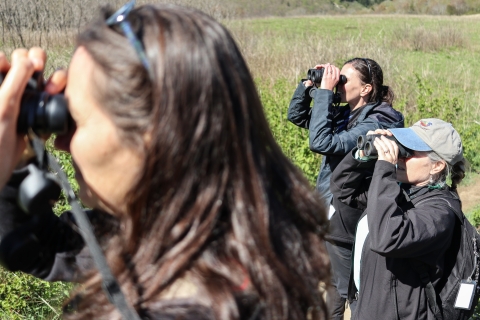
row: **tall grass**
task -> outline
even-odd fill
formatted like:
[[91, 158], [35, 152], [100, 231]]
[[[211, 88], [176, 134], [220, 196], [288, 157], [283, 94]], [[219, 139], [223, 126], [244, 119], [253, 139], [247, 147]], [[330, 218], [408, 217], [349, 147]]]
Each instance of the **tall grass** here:
[[415, 79], [415, 74], [419, 75], [435, 87], [434, 94], [448, 90], [456, 94], [463, 92], [469, 94], [467, 107], [475, 104], [479, 99], [478, 89], [480, 82], [480, 65], [476, 56], [480, 44], [478, 36], [475, 31], [480, 25], [480, 21], [461, 17], [427, 17], [383, 16], [360, 16], [287, 18], [280, 19], [276, 18], [251, 20], [233, 21], [228, 24], [240, 45], [252, 71], [256, 78], [272, 81], [282, 78], [295, 83], [306, 74], [307, 69], [318, 63], [325, 62], [336, 63], [340, 68], [344, 61], [356, 56], [373, 58], [383, 67], [385, 83], [396, 89], [397, 103], [408, 108], [414, 104], [414, 94], [417, 90]]
[[480, 169], [480, 157], [477, 151], [476, 142], [480, 137], [480, 110], [479, 106], [480, 98], [480, 63], [476, 57], [480, 42], [479, 35], [475, 32], [480, 26], [480, 20], [470, 17], [392, 16], [367, 15], [363, 16], [275, 18], [240, 20], [227, 22], [242, 50], [257, 83], [274, 135], [286, 154], [300, 167], [313, 183], [317, 174], [320, 156], [312, 154], [308, 148], [306, 130], [298, 129], [286, 120], [286, 112], [292, 94], [301, 78], [305, 78], [308, 69], [319, 63], [329, 62], [341, 67], [343, 62], [354, 57], [366, 57], [374, 59], [381, 65], [384, 72], [384, 83], [392, 88], [396, 96], [394, 106], [406, 115], [406, 126], [423, 117], [438, 117], [452, 122], [464, 137], [465, 153], [474, 171]]
[[[0, 38], [3, 51], [10, 51], [14, 48], [21, 47], [41, 46], [45, 48], [56, 48], [73, 47], [76, 33], [89, 21], [98, 14], [100, 6], [110, 5], [114, 8], [119, 8], [127, 2], [123, 0], [84, 0], [80, 1], [62, 0], [6, 0], [0, 2]], [[216, 0], [156, 0], [152, 1], [138, 0], [137, 4], [148, 3], [174, 3], [198, 8], [218, 19], [224, 19], [231, 18], [234, 11], [231, 8], [231, 4]]]
[[419, 92], [416, 76], [419, 76], [432, 87], [432, 95], [437, 96], [447, 93], [452, 97], [461, 97], [464, 104], [460, 116], [467, 124], [479, 118], [478, 102], [480, 101], [480, 63], [476, 56], [479, 48], [479, 35], [475, 32], [480, 26], [480, 21], [465, 17], [428, 17], [382, 16], [365, 16], [319, 17], [280, 19], [276, 18], [241, 21], [233, 21], [228, 24], [241, 47], [253, 74], [264, 83], [272, 83], [282, 78], [292, 85], [292, 92], [296, 83], [306, 75], [306, 70], [318, 63], [327, 62], [334, 63], [340, 67], [343, 62], [353, 57], [368, 57], [377, 61], [384, 71], [384, 83], [392, 87], [397, 95], [396, 106], [408, 114], [414, 111]]

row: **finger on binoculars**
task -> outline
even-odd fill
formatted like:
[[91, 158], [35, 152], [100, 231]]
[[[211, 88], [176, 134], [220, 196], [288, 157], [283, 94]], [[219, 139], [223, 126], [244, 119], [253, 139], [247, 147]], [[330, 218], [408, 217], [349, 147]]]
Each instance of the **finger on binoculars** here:
[[46, 91], [51, 94], [56, 94], [61, 92], [65, 89], [67, 81], [67, 70], [65, 69], [58, 69], [60, 70], [56, 70], [48, 80], [45, 87], [45, 91]]
[[377, 150], [378, 158], [380, 160], [384, 160], [389, 162], [393, 164], [396, 164], [398, 156], [398, 148], [394, 142], [384, 137], [380, 137], [382, 138], [376, 138], [374, 141], [374, 145]]
[[12, 63], [10, 69], [5, 78], [0, 89], [0, 109], [1, 107], [0, 113], [4, 113], [5, 118], [16, 119], [18, 113], [18, 109], [23, 93], [24, 88], [25, 88], [29, 78], [32, 76], [34, 70], [32, 62], [28, 58], [25, 51], [23, 52], [17, 52], [15, 55], [15, 59], [12, 54]]
[[333, 76], [334, 74], [335, 78], [339, 78], [340, 74], [340, 69], [334, 66], [332, 68]]
[[26, 57], [28, 60], [28, 50], [24, 48], [18, 48], [14, 50], [11, 55], [11, 63], [12, 65], [21, 59], [25, 59]]
[[[22, 82], [26, 85], [29, 78], [32, 76], [34, 68], [32, 62], [28, 58], [24, 57], [19, 57], [13, 60], [8, 73], [7, 74], [4, 81], [3, 80], [2, 86], [8, 85], [11, 86], [19, 85], [19, 88], [24, 88], [24, 86], [20, 86]], [[18, 90], [20, 97], [23, 93], [23, 90]]]
[[319, 64], [314, 67], [316, 69], [326, 68], [329, 64], [329, 63], [325, 64]]
[[398, 153], [398, 146], [396, 142], [383, 136], [382, 136], [380, 140], [384, 143], [386, 150], [388, 150], [391, 154], [391, 155], [396, 157], [396, 156]]
[[374, 145], [378, 152], [379, 153], [388, 150], [388, 148], [384, 139], [381, 138], [383, 137], [375, 137], [375, 139], [373, 141]]
[[46, 53], [42, 48], [38, 47], [32, 47], [28, 52], [28, 56], [32, 62], [36, 71], [42, 71], [44, 70], [47, 59], [47, 57]]
[[391, 131], [387, 130], [385, 130], [385, 135], [389, 136], [393, 136], [393, 133]]
[[[377, 129], [372, 133], [375, 134], [388, 135], [388, 131], [383, 129]], [[370, 130], [369, 132], [371, 132]]]
[[10, 63], [7, 58], [6, 54], [4, 52], [0, 52], [0, 72], [5, 73], [7, 73], [10, 68]]

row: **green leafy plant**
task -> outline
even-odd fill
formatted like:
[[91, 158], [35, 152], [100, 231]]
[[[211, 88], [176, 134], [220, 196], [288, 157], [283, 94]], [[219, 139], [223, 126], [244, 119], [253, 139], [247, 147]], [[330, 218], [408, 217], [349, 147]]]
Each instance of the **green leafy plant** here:
[[474, 171], [478, 172], [480, 169], [480, 154], [478, 151], [478, 141], [480, 141], [480, 124], [473, 122], [470, 126], [458, 129], [461, 136], [464, 149], [464, 157], [468, 160], [470, 168]]
[[72, 285], [61, 282], [49, 282], [40, 280], [28, 275], [18, 272], [13, 273], [0, 268], [0, 318], [3, 319], [21, 320], [26, 319], [60, 319], [61, 313], [61, 305], [68, 295]]
[[480, 168], [480, 155], [478, 152], [478, 141], [480, 138], [480, 124], [474, 121], [469, 121], [459, 115], [464, 114], [462, 107], [465, 103], [461, 96], [455, 96], [450, 90], [446, 89], [439, 95], [434, 92], [431, 84], [417, 74], [415, 75], [418, 92], [416, 103], [416, 109], [408, 115], [409, 125], [421, 118], [440, 118], [452, 123], [459, 133], [462, 139], [464, 156], [467, 160], [470, 169], [477, 172]]
[[298, 127], [287, 120], [287, 111], [293, 91], [295, 90], [296, 84], [290, 82], [285, 79], [278, 79], [272, 83], [257, 81], [257, 85], [260, 95], [266, 116], [273, 134], [277, 142], [280, 146], [285, 154], [299, 167], [313, 186], [315, 183], [319, 168], [321, 156], [312, 152], [309, 147], [308, 130], [303, 128]]
[[477, 206], [477, 207], [467, 214], [468, 219], [474, 227], [478, 228], [476, 229], [480, 228], [480, 206]]

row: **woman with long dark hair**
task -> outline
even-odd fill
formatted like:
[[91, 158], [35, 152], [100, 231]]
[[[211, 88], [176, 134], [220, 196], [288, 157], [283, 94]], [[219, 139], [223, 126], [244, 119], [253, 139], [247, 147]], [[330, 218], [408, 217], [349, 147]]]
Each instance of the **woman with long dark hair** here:
[[[66, 77], [58, 71], [46, 86], [50, 93], [61, 92], [65, 83], [70, 112], [75, 124], [68, 134], [56, 137], [55, 146], [71, 153], [83, 203], [92, 209], [89, 213], [110, 267], [129, 303], [143, 319], [326, 319], [326, 308], [318, 285], [328, 280], [329, 264], [323, 241], [326, 228], [326, 214], [320, 199], [299, 171], [284, 155], [271, 134], [253, 81], [241, 53], [227, 30], [210, 17], [196, 10], [170, 5], [145, 5], [121, 15], [108, 8], [79, 34], [75, 51]], [[82, 285], [75, 292], [65, 314], [66, 319], [117, 319], [119, 314], [103, 292], [100, 274], [88, 267], [88, 251], [80, 240], [70, 214], [66, 213], [59, 218], [49, 214], [48, 237], [39, 236], [42, 253], [33, 252], [21, 270], [49, 280], [81, 281]], [[0, 60], [1, 70], [10, 70], [0, 90], [0, 135], [2, 170], [0, 183], [6, 191], [15, 191], [17, 170], [7, 182], [23, 148], [22, 138], [17, 144], [15, 130], [22, 87], [34, 70], [42, 70], [45, 62], [44, 52], [36, 48], [29, 50], [15, 50], [10, 64], [3, 55]], [[2, 197], [3, 215], [14, 220], [10, 227], [3, 226], [3, 234], [15, 233], [19, 226], [30, 221], [8, 197]], [[38, 226], [30, 232], [41, 234]]]
[[[292, 98], [288, 111], [288, 118], [292, 123], [309, 130], [310, 150], [323, 156], [320, 171], [317, 178], [316, 188], [330, 207], [330, 231], [328, 235], [327, 249], [331, 258], [332, 272], [332, 286], [327, 295], [331, 312], [331, 319], [339, 320], [343, 319], [348, 288], [353, 240], [353, 236], [344, 229], [355, 228], [357, 221], [351, 219], [347, 221], [340, 216], [334, 213], [336, 208], [331, 205], [332, 195], [330, 188], [331, 173], [346, 154], [356, 146], [357, 138], [371, 130], [404, 127], [404, 116], [392, 107], [394, 96], [392, 89], [383, 83], [383, 70], [376, 61], [366, 58], [354, 58], [345, 62], [341, 70], [337, 67], [329, 63], [316, 65], [315, 69], [324, 71], [320, 83], [315, 83], [311, 80], [301, 80]], [[355, 307], [354, 303], [351, 308]]]

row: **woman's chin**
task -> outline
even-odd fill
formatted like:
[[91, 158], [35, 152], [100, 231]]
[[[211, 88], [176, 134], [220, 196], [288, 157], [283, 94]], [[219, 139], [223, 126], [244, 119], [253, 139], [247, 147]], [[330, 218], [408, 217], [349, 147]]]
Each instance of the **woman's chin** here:
[[79, 185], [79, 190], [78, 195], [84, 207], [91, 209], [96, 209], [115, 216], [121, 214], [126, 210], [126, 207], [121, 204], [108, 203], [104, 201], [94, 192], [86, 185]]

